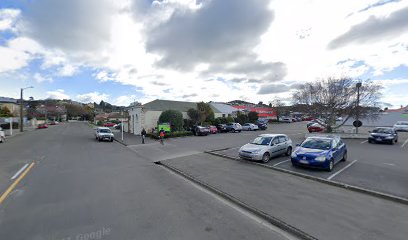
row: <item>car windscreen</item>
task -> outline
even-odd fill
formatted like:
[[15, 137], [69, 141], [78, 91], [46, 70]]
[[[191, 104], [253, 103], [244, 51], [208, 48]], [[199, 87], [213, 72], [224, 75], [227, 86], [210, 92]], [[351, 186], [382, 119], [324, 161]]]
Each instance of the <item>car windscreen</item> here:
[[104, 133], [110, 133], [112, 132], [108, 129], [100, 129], [99, 132]]
[[331, 146], [331, 140], [329, 139], [306, 139], [301, 145], [302, 148], [316, 149], [323, 150], [329, 150]]
[[397, 125], [408, 125], [408, 122], [397, 122]]
[[258, 137], [254, 139], [251, 143], [251, 144], [260, 145], [269, 145], [271, 141], [272, 137]]
[[384, 128], [376, 128], [378, 129], [374, 129], [373, 132], [374, 133], [381, 133], [392, 134], [393, 130], [392, 132], [392, 129]]

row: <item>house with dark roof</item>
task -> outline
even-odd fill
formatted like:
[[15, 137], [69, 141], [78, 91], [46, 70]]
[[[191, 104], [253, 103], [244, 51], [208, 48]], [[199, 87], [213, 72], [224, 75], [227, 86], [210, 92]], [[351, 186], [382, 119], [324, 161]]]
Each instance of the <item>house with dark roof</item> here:
[[[139, 135], [144, 127], [147, 132], [151, 132], [152, 128], [157, 127], [158, 120], [162, 112], [168, 110], [177, 110], [181, 112], [184, 119], [189, 119], [187, 112], [190, 108], [197, 109], [197, 103], [195, 102], [174, 101], [170, 100], [161, 100], [157, 99], [153, 101], [142, 105], [136, 105], [128, 107], [129, 117], [129, 132]], [[222, 117], [233, 116], [235, 109], [232, 107], [225, 104], [219, 103], [209, 103], [214, 112], [215, 117]]]
[[7, 107], [14, 116], [19, 116], [20, 107], [17, 100], [12, 98], [4, 97], [0, 97], [0, 108]]

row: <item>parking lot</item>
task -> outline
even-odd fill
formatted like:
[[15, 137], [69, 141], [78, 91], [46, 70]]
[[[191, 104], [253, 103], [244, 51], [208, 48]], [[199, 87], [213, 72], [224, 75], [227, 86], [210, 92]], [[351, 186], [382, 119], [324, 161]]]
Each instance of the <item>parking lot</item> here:
[[[343, 139], [347, 146], [348, 150], [348, 160], [345, 162], [338, 162], [331, 173], [323, 170], [293, 167], [289, 157], [283, 155], [279, 157], [274, 158], [266, 164], [274, 167], [325, 179], [365, 188], [401, 197], [408, 198], [408, 158], [408, 133], [399, 132], [399, 142], [393, 145], [383, 144], [371, 144], [365, 139]], [[306, 132], [305, 123], [294, 123], [270, 125], [268, 130], [256, 132], [240, 132], [241, 138], [248, 139], [248, 142], [256, 136], [263, 133], [283, 133], [288, 135], [291, 139], [294, 145], [303, 141]], [[238, 151], [242, 144], [238, 144], [227, 149], [215, 151], [217, 153], [238, 159]], [[363, 131], [368, 133], [369, 128], [364, 128]], [[230, 138], [227, 134], [224, 138]]]

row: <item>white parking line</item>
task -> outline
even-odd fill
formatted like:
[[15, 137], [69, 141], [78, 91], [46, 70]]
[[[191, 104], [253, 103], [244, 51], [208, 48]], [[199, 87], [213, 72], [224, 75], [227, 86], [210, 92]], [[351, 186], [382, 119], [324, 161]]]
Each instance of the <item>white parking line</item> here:
[[395, 164], [391, 163], [383, 163], [383, 164], [391, 166], [395, 166]]
[[22, 172], [30, 165], [28, 163], [26, 164], [17, 172], [16, 173], [11, 179], [12, 180], [13, 180], [18, 177], [21, 173]]
[[363, 144], [369, 141], [367, 140], [363, 141], [359, 144]]
[[285, 160], [277, 163], [273, 165], [273, 167], [277, 166], [285, 162], [287, 162], [291, 160], [289, 159], [287, 160]]
[[401, 147], [402, 149], [408, 142], [408, 138], [403, 144]]
[[348, 168], [356, 162], [359, 160], [355, 160], [353, 161], [347, 165], [342, 169], [333, 174], [326, 179], [329, 180], [330, 180], [337, 175]]

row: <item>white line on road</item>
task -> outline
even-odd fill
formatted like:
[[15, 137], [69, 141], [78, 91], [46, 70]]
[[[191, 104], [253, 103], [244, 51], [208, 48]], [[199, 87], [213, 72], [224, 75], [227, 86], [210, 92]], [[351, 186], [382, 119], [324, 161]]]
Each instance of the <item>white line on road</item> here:
[[353, 161], [347, 165], [342, 169], [333, 174], [326, 179], [329, 180], [330, 180], [337, 175], [348, 168], [356, 162], [359, 160], [355, 160]]
[[403, 144], [401, 147], [402, 149], [408, 142], [408, 138]]
[[383, 164], [391, 166], [395, 166], [395, 164], [391, 163], [383, 163]]
[[369, 141], [367, 140], [363, 141], [360, 143], [363, 144]]
[[273, 167], [277, 166], [285, 162], [291, 161], [290, 160], [290, 159], [286, 160], [280, 162], [273, 165]]
[[12, 180], [13, 180], [18, 177], [21, 173], [22, 172], [30, 165], [28, 163], [24, 165], [11, 179]]

